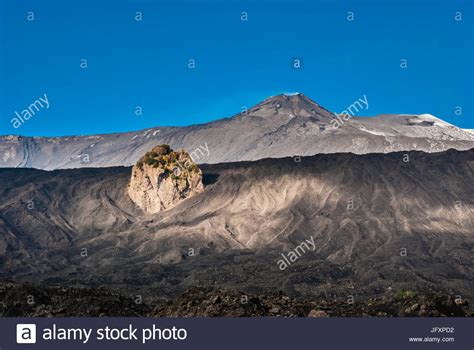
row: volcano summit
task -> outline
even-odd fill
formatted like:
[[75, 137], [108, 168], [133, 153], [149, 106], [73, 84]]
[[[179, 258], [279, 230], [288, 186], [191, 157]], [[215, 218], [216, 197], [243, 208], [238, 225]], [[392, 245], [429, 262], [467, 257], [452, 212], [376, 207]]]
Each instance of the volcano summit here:
[[[374, 117], [360, 117], [352, 116], [337, 128], [333, 127], [343, 117], [326, 109], [303, 94], [287, 95], [282, 94], [268, 98], [255, 106], [230, 118], [226, 118], [203, 124], [180, 127], [156, 127], [139, 131], [100, 135], [57, 137], [38, 137], [6, 136], [0, 137], [0, 167], [30, 167], [48, 170], [66, 168], [91, 167], [128, 166], [135, 164], [146, 152], [158, 144], [168, 144], [174, 149], [184, 149], [190, 154], [204, 144], [208, 147], [207, 155], [198, 159], [198, 163], [215, 163], [254, 160], [265, 158], [278, 158], [292, 156], [308, 156], [324, 153], [339, 153], [349, 152], [357, 154], [376, 153], [416, 150], [428, 152], [439, 152], [449, 149], [466, 150], [474, 147], [474, 133], [461, 129], [434, 117], [427, 118], [428, 115], [382, 115]], [[79, 160], [86, 156], [93, 161], [85, 163]]]

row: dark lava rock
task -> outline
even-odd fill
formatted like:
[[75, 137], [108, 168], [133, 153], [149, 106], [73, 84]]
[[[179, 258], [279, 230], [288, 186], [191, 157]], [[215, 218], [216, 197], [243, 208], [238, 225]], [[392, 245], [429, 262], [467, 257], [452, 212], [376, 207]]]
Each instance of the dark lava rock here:
[[420, 295], [413, 292], [391, 293], [381, 297], [349, 302], [343, 299], [319, 298], [293, 298], [281, 293], [254, 295], [233, 290], [205, 287], [193, 287], [176, 298], [164, 300], [157, 295], [148, 296], [143, 300], [121, 293], [117, 287], [114, 291], [103, 287], [96, 288], [75, 286], [49, 287], [3, 282], [0, 286], [0, 316], [21, 316], [25, 317], [44, 316], [139, 316], [162, 317], [258, 317], [266, 316], [277, 317], [346, 317], [363, 316], [386, 317], [412, 316], [455, 317], [474, 316], [473, 310], [467, 300], [459, 301], [450, 296], [435, 294]]

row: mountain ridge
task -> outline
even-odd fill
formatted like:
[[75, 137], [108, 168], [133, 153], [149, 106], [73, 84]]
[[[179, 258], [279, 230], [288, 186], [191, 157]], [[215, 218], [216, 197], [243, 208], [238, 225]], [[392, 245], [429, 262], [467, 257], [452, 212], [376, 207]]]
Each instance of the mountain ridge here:
[[[80, 136], [46, 138], [38, 137], [6, 136], [0, 137], [0, 167], [30, 167], [44, 169], [92, 167], [128, 166], [134, 164], [145, 152], [158, 144], [168, 144], [174, 149], [183, 149], [193, 156], [193, 161], [200, 163], [214, 163], [294, 156], [308, 156], [321, 153], [353, 152], [357, 154], [417, 150], [432, 152], [442, 151], [451, 148], [463, 150], [474, 148], [474, 133], [464, 130], [424, 115], [381, 115], [377, 117], [359, 117], [348, 115], [342, 116], [331, 112], [304, 95], [277, 95], [266, 99], [260, 103], [233, 116], [206, 123], [182, 127], [154, 127], [135, 132]], [[210, 151], [205, 154], [198, 150], [205, 146]]]

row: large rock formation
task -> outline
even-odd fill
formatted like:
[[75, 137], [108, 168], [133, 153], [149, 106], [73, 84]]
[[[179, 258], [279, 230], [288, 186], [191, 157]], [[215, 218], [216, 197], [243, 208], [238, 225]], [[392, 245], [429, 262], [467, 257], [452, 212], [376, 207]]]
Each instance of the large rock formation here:
[[132, 170], [132, 174], [128, 189], [128, 193], [133, 202], [144, 210], [150, 213], [156, 213], [173, 207], [183, 200], [203, 191], [202, 172], [186, 151], [175, 152], [167, 145], [161, 145], [155, 147], [138, 161]]

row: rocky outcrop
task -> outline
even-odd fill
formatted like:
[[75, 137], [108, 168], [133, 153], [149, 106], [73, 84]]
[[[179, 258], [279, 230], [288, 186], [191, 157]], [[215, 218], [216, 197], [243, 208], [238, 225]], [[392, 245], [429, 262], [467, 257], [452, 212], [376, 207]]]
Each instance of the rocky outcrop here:
[[400, 298], [400, 293], [387, 293], [377, 298], [373, 298], [358, 300], [352, 304], [348, 304], [347, 299], [322, 297], [312, 298], [294, 298], [281, 293], [261, 294], [257, 295], [234, 290], [206, 287], [193, 287], [181, 295], [165, 305], [159, 305], [147, 316], [158, 317], [367, 317], [371, 316], [384, 317], [402, 317], [406, 316], [431, 317], [471, 317], [472, 309], [466, 300], [456, 302], [452, 296], [434, 293], [419, 295], [413, 293], [408, 297]]
[[[237, 290], [209, 287], [192, 287], [179, 296], [168, 298], [156, 297], [156, 291], [148, 293], [142, 302], [138, 303], [135, 298], [130, 298], [130, 292], [117, 286], [113, 288], [103, 286], [99, 288], [75, 285], [47, 286], [43, 285], [0, 282], [0, 317], [179, 317], [375, 317], [474, 317], [473, 307], [465, 300], [455, 299], [451, 296], [432, 293], [419, 295], [414, 293], [388, 293], [375, 298], [355, 300], [353, 304], [349, 304], [346, 298], [294, 298], [281, 293], [251, 294]], [[35, 298], [35, 303], [25, 303], [32, 294]]]
[[149, 213], [154, 213], [169, 209], [173, 207], [183, 200], [203, 191], [202, 172], [189, 155], [184, 151], [175, 152], [167, 145], [161, 145], [155, 147], [138, 161], [132, 170], [132, 174], [128, 189], [128, 193], [133, 202], [138, 206]]

